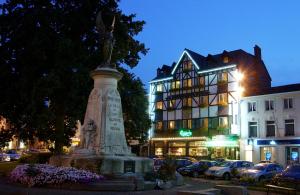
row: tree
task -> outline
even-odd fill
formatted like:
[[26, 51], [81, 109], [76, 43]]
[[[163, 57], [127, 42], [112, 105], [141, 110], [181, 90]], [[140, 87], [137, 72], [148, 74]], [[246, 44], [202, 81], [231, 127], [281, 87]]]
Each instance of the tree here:
[[[137, 65], [141, 54], [145, 55], [147, 51], [144, 45], [134, 38], [143, 29], [144, 21], [134, 21], [135, 15], [125, 15], [118, 8], [118, 1], [108, 0], [93, 0], [81, 1], [71, 0], [67, 1], [61, 0], [9, 0], [1, 5], [0, 26], [0, 51], [1, 55], [0, 62], [0, 89], [1, 93], [0, 100], [0, 114], [7, 119], [12, 126], [12, 130], [23, 140], [32, 140], [35, 136], [42, 140], [48, 140], [55, 141], [55, 153], [61, 153], [63, 145], [69, 145], [69, 139], [74, 133], [75, 126], [78, 119], [82, 121], [86, 107], [88, 95], [92, 88], [92, 80], [89, 76], [89, 71], [94, 70], [101, 61], [100, 49], [101, 47], [95, 25], [96, 14], [100, 9], [104, 14], [113, 13], [116, 17], [116, 25], [114, 34], [116, 41], [112, 59], [117, 65], [126, 64], [131, 68]], [[127, 119], [132, 121], [136, 120], [134, 115], [127, 108], [131, 101], [142, 101], [140, 95], [144, 92], [141, 84], [136, 97], [133, 93], [129, 102], [126, 98], [122, 102]], [[146, 117], [141, 121], [147, 121], [137, 127], [143, 130], [149, 128], [148, 118], [144, 110], [141, 115], [137, 111], [133, 111], [137, 115]], [[128, 84], [137, 82], [132, 75], [127, 77], [127, 71], [120, 67]], [[108, 17], [104, 17], [104, 23], [110, 22]], [[145, 93], [142, 99], [146, 102]], [[127, 90], [125, 86], [121, 90]]]

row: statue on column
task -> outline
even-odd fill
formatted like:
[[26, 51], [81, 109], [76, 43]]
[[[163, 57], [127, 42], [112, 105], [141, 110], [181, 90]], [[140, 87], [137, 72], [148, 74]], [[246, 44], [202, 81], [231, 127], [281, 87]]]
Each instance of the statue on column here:
[[115, 22], [115, 15], [113, 18], [112, 23], [110, 26], [106, 27], [102, 19], [102, 14], [100, 11], [97, 16], [96, 23], [97, 30], [100, 36], [100, 40], [102, 47], [102, 54], [103, 60], [102, 64], [99, 65], [98, 68], [111, 68], [115, 69], [116, 67], [116, 65], [111, 63], [112, 50], [113, 50], [114, 45], [115, 41], [113, 35], [114, 28]]

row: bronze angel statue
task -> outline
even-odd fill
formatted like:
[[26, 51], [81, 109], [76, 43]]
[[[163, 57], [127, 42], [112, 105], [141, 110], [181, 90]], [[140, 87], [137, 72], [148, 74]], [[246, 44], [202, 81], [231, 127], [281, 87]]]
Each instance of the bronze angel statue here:
[[100, 41], [103, 46], [102, 47], [102, 53], [103, 61], [101, 65], [97, 67], [116, 68], [114, 63], [113, 65], [111, 62], [112, 51], [114, 46], [115, 39], [114, 41], [114, 39], [113, 34], [115, 22], [115, 15], [113, 18], [112, 23], [110, 26], [106, 27], [102, 19], [102, 15], [101, 11], [97, 14], [96, 25], [99, 34], [100, 36]]

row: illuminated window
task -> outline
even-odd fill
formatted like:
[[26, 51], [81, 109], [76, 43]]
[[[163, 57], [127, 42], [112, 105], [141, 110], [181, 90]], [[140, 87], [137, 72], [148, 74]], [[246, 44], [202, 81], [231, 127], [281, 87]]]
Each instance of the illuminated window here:
[[228, 78], [228, 76], [227, 72], [222, 72], [218, 73], [218, 81], [221, 82], [227, 82]]
[[180, 81], [178, 79], [176, 82], [176, 88], [179, 89], [180, 87]]
[[168, 124], [168, 128], [170, 129], [174, 129], [175, 127], [175, 121], [169, 121]]
[[192, 127], [192, 120], [183, 120], [183, 128], [187, 129], [191, 129]]
[[248, 102], [248, 112], [252, 112], [256, 111], [256, 102]]
[[206, 118], [201, 118], [200, 121], [200, 126], [201, 128], [205, 128], [208, 127], [208, 119]]
[[218, 97], [218, 103], [222, 105], [226, 105], [227, 103], [227, 94], [225, 93], [221, 93], [223, 94], [219, 94]]
[[182, 118], [184, 119], [188, 119], [192, 117], [192, 109], [183, 109], [182, 112]]
[[160, 101], [156, 103], [156, 109], [161, 110], [163, 109], [163, 103], [164, 102]]
[[265, 111], [274, 110], [274, 101], [272, 100], [269, 100], [265, 101], [265, 110], [267, 110]]
[[284, 100], [284, 109], [289, 109], [293, 108], [293, 99], [291, 98], [287, 98], [285, 99]]
[[205, 86], [205, 78], [203, 75], [202, 77], [198, 77], [200, 87], [201, 86]]
[[185, 79], [187, 80], [183, 80], [183, 87], [185, 88], [192, 87], [192, 79]]
[[228, 63], [229, 61], [229, 56], [228, 58], [227, 56], [223, 58], [223, 63]]
[[192, 62], [190, 61], [184, 61], [183, 64], [183, 70], [188, 71], [188, 70], [192, 70]]
[[162, 121], [160, 121], [156, 123], [156, 129], [158, 130], [162, 130]]
[[219, 126], [222, 127], [227, 127], [228, 125], [228, 117], [219, 117]]
[[192, 98], [184, 98], [183, 101], [183, 107], [191, 107], [192, 105]]
[[163, 91], [162, 84], [158, 84], [156, 90], [158, 92], [162, 92]]
[[176, 100], [169, 100], [169, 102], [168, 107], [172, 109], [172, 108], [176, 108], [175, 107]]
[[200, 96], [200, 107], [203, 108], [208, 106], [208, 96]]

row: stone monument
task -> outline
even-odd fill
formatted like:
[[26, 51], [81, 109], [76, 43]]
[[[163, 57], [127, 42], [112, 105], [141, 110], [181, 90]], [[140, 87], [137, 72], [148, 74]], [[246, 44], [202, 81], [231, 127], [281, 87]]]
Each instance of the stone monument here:
[[102, 63], [94, 70], [90, 74], [94, 81], [94, 87], [89, 96], [84, 122], [80, 134], [80, 143], [79, 147], [75, 149], [73, 153], [67, 162], [67, 164], [81, 168], [86, 168], [87, 166], [94, 166], [97, 170], [103, 174], [123, 174], [127, 172], [140, 173], [151, 171], [153, 167], [153, 163], [151, 159], [139, 157], [135, 156], [127, 145], [125, 135], [122, 110], [121, 99], [117, 87], [118, 81], [122, 78], [122, 74], [116, 70], [116, 65], [111, 62], [111, 57], [114, 44], [113, 30], [114, 30], [115, 17], [113, 17], [112, 24], [108, 27], [105, 26], [102, 19], [102, 14], [99, 12], [96, 22], [97, 29], [100, 35], [100, 41], [102, 44]]

